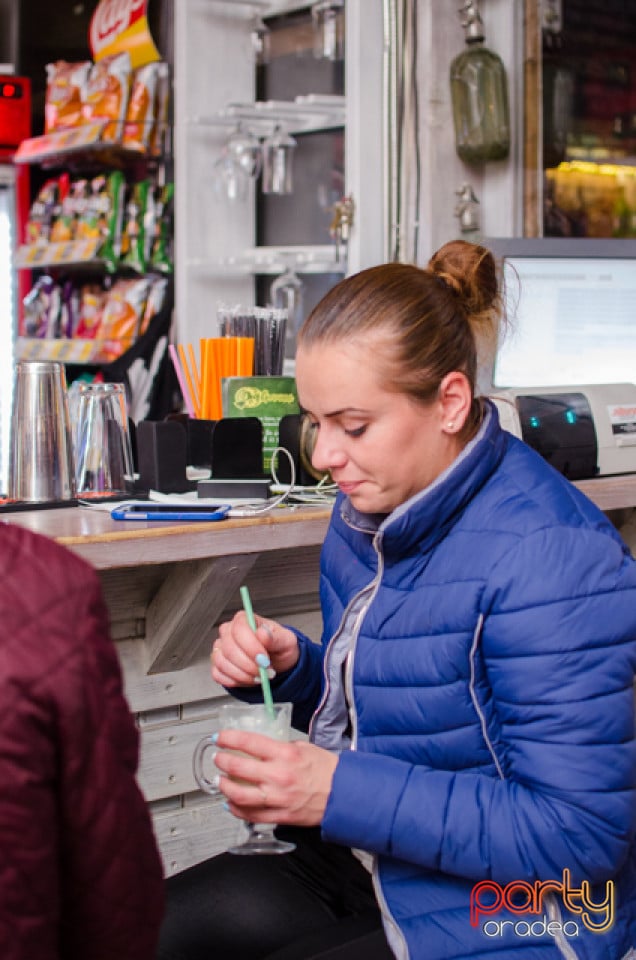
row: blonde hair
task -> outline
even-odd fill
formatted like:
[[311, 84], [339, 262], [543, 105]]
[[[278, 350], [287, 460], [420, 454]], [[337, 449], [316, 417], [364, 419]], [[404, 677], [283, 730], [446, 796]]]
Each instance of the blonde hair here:
[[[299, 334], [299, 347], [309, 347], [315, 343], [358, 339], [363, 341], [371, 333], [386, 334], [386, 347], [377, 360], [387, 388], [428, 403], [434, 398], [444, 377], [453, 370], [465, 373], [475, 397], [478, 362], [484, 351], [492, 349], [502, 317], [503, 307], [496, 262], [490, 251], [482, 246], [459, 240], [447, 243], [432, 256], [426, 268], [400, 263], [389, 263], [367, 269], [341, 281], [318, 303], [306, 320]], [[474, 400], [469, 426], [474, 426], [481, 414], [481, 404]]]

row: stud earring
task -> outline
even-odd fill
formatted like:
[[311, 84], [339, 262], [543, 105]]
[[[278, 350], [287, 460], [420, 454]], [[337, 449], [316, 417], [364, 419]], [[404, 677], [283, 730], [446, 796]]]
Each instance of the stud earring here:
[[447, 429], [451, 431], [454, 431], [455, 427], [455, 422], [453, 421], [449, 421], [447, 425]]

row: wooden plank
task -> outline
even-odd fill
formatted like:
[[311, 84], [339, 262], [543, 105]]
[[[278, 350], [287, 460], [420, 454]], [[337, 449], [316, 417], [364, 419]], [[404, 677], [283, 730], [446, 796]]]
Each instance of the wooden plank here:
[[543, 211], [539, 208], [542, 199], [539, 181], [539, 170], [542, 165], [540, 136], [541, 96], [541, 34], [537, 0], [525, 0], [524, 9], [524, 142], [523, 156], [524, 160], [523, 180], [524, 190], [524, 236], [539, 237], [542, 232]]
[[152, 673], [180, 669], [195, 662], [203, 650], [209, 649], [215, 624], [219, 615], [237, 593], [256, 559], [256, 555], [224, 557], [211, 560], [182, 562], [174, 566], [148, 607], [146, 619], [146, 640], [147, 672]]
[[[177, 704], [185, 706], [225, 695], [225, 690], [213, 681], [210, 673], [209, 646], [200, 652], [199, 658], [189, 666], [178, 670], [153, 674], [148, 674], [146, 670], [147, 660], [144, 645], [138, 639], [130, 638], [116, 643], [124, 680], [124, 692], [131, 710], [135, 713], [164, 708]], [[315, 597], [310, 608], [300, 612], [286, 610], [273, 614], [267, 604], [258, 605], [257, 612], [267, 616], [275, 616], [281, 622], [298, 629], [317, 643], [320, 639], [322, 628], [322, 616]]]
[[624, 474], [614, 476], [600, 477], [586, 480], [576, 481], [575, 485], [593, 501], [601, 510], [606, 511], [628, 508], [636, 506], [636, 474]]
[[102, 570], [99, 575], [112, 624], [117, 624], [144, 620], [148, 604], [171, 569], [169, 563], [128, 568]]
[[186, 722], [172, 723], [152, 728], [141, 728], [140, 733], [141, 745], [138, 781], [146, 799], [150, 801], [178, 795], [198, 790], [192, 771], [192, 758], [197, 742], [214, 730], [214, 710], [209, 716]]
[[225, 850], [240, 838], [244, 831], [242, 823], [222, 808], [222, 798], [215, 800], [211, 798], [201, 799], [203, 795], [193, 794], [193, 804], [174, 811], [161, 813], [152, 816], [155, 834], [164, 865], [165, 876], [173, 875], [191, 866]]
[[191, 665], [179, 670], [149, 675], [146, 671], [146, 655], [143, 643], [137, 640], [132, 639], [117, 643], [117, 648], [124, 678], [124, 692], [131, 710], [135, 713], [203, 700], [216, 696], [223, 696], [226, 691], [212, 680], [210, 673], [209, 651], [202, 652], [200, 659]]

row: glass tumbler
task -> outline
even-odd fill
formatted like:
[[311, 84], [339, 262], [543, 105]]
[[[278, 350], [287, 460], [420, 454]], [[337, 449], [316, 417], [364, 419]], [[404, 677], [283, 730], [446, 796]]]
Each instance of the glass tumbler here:
[[127, 483], [133, 480], [132, 450], [128, 424], [128, 416], [124, 383], [90, 383], [81, 388], [77, 418], [76, 447], [76, 480], [77, 496], [85, 497], [126, 496], [129, 492]]

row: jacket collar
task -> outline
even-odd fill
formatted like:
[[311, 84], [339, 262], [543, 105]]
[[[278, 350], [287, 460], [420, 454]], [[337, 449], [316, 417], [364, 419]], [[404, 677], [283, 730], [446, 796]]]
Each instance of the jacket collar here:
[[340, 510], [342, 518], [347, 525], [372, 535], [377, 534], [386, 556], [394, 553], [402, 555], [412, 549], [428, 550], [443, 538], [458, 516], [499, 465], [506, 447], [506, 435], [501, 429], [496, 407], [486, 399], [484, 418], [478, 432], [453, 462], [433, 483], [398, 507], [387, 516], [365, 514], [356, 510], [346, 497], [341, 501]]

